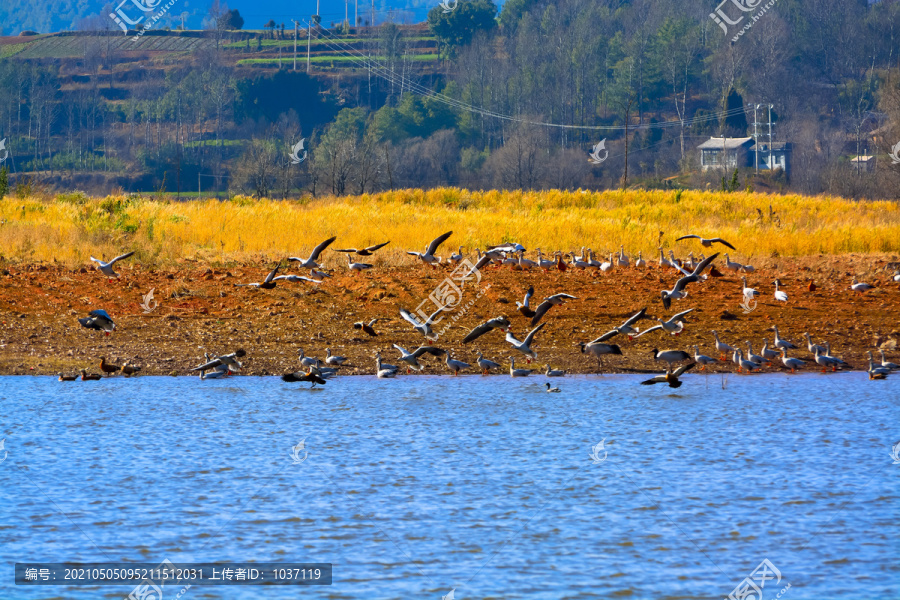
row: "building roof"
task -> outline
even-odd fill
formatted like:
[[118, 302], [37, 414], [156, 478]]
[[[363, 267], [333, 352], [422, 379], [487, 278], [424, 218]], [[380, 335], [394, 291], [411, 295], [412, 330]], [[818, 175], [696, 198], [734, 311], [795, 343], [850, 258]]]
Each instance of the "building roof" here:
[[[773, 142], [771, 145], [771, 151], [775, 152], [786, 151], [792, 151], [791, 142]], [[753, 145], [750, 149], [752, 151], [757, 151], [757, 146], [759, 146], [759, 151], [764, 152], [768, 152], [769, 150], [767, 142], [762, 142]]]
[[868, 162], [875, 159], [875, 155], [871, 155], [867, 156], [861, 156], [855, 157], [850, 160], [850, 162]]
[[729, 150], [739, 148], [752, 141], [753, 137], [735, 138], [725, 138], [723, 144], [723, 137], [712, 137], [708, 140], [697, 147], [700, 149], [720, 150], [724, 147]]

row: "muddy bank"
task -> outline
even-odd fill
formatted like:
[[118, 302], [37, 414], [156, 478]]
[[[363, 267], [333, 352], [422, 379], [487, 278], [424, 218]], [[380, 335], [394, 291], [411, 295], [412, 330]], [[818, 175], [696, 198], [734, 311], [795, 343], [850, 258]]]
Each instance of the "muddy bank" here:
[[[272, 291], [234, 286], [238, 283], [263, 281], [269, 264], [213, 268], [185, 261], [176, 268], [150, 271], [137, 264], [121, 264], [119, 280], [109, 281], [93, 268], [67, 269], [49, 264], [2, 264], [0, 273], [0, 374], [40, 374], [73, 373], [83, 368], [97, 373], [101, 355], [114, 364], [126, 362], [142, 367], [141, 375], [185, 374], [202, 361], [204, 352], [226, 353], [242, 347], [247, 351], [243, 373], [254, 375], [280, 374], [298, 369], [297, 350], [322, 358], [327, 348], [350, 359], [342, 374], [374, 373], [373, 353], [380, 349], [386, 361], [397, 364], [398, 353], [392, 343], [412, 350], [425, 339], [397, 314], [400, 306], [414, 311], [446, 277], [450, 270], [376, 265], [370, 272], [351, 275], [341, 268], [321, 284], [281, 283]], [[678, 337], [655, 331], [631, 342], [622, 335], [611, 341], [620, 345], [624, 354], [605, 360], [605, 372], [661, 371], [650, 355], [653, 347], [689, 350], [696, 343], [704, 355], [717, 356], [710, 331], [716, 329], [723, 340], [734, 345], [750, 339], [758, 352], [764, 338], [772, 341], [771, 327], [778, 324], [781, 335], [801, 347], [793, 355], [810, 360], [803, 332], [809, 332], [815, 342], [831, 341], [833, 353], [858, 368], [865, 368], [865, 351], [882, 346], [898, 364], [900, 284], [892, 281], [887, 268], [896, 256], [817, 257], [766, 260], [756, 264], [756, 272], [748, 275], [748, 284], [763, 291], [755, 309], [746, 314], [740, 306], [742, 281], [731, 271], [689, 289], [691, 295], [664, 312], [658, 290], [670, 287], [678, 277], [674, 269], [659, 270], [654, 264], [643, 270], [526, 272], [487, 268], [479, 285], [465, 288], [461, 306], [471, 303], [465, 314], [448, 313], [435, 329], [449, 328], [434, 345], [452, 350], [453, 357], [474, 364], [476, 349], [508, 369], [510, 355], [522, 360], [497, 330], [465, 346], [460, 342], [470, 328], [485, 320], [505, 313], [520, 340], [528, 332], [530, 320], [518, 314], [515, 303], [530, 285], [535, 287], [534, 306], [545, 296], [563, 291], [579, 298], [549, 310], [534, 345], [539, 357], [532, 368], [547, 364], [576, 373], [599, 373], [597, 362], [580, 353], [576, 342], [594, 339], [646, 305], [652, 318], [696, 307]], [[114, 318], [118, 329], [109, 336], [81, 327], [77, 320], [93, 308], [103, 308]], [[878, 286], [862, 296], [848, 290], [852, 275]], [[378, 318], [376, 338], [352, 328], [352, 322]], [[779, 278], [790, 300], [785, 304], [774, 301], [772, 280]], [[158, 306], [147, 314], [141, 306], [143, 295], [154, 287]], [[448, 373], [444, 363], [429, 357], [424, 373]], [[647, 319], [639, 324], [641, 330], [657, 323]], [[712, 370], [734, 370], [730, 362]]]

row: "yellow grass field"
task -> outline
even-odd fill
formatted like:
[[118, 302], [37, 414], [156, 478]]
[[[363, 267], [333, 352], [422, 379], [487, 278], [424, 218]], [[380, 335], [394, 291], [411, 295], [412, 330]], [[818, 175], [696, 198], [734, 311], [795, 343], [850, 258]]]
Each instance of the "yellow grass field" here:
[[[239, 199], [177, 202], [122, 196], [92, 199], [78, 193], [46, 198], [7, 197], [0, 202], [0, 252], [5, 260], [28, 263], [55, 260], [71, 267], [86, 263], [90, 255], [108, 257], [133, 249], [143, 264], [168, 265], [179, 259], [199, 260], [215, 264], [281, 259], [287, 256], [306, 256], [314, 245], [333, 234], [339, 238], [333, 247], [359, 247], [388, 240], [392, 242], [378, 257], [391, 263], [407, 262], [406, 249], [423, 250], [429, 240], [451, 229], [455, 233], [439, 253], [445, 256], [462, 244], [467, 254], [484, 245], [516, 240], [530, 250], [540, 247], [546, 252], [593, 247], [599, 259], [623, 245], [630, 255], [642, 250], [645, 258], [655, 261], [658, 244], [681, 253], [703, 251], [695, 240], [674, 244], [675, 238], [685, 233], [725, 237], [740, 250], [733, 255], [741, 259], [756, 257], [895, 253], [900, 251], [900, 206], [893, 202], [856, 202], [839, 198], [688, 191], [523, 192], [517, 191], [474, 192], [455, 188], [407, 190], [378, 194], [293, 201]], [[325, 258], [330, 268], [345, 260], [330, 253]], [[777, 218], [769, 218], [770, 204]]]

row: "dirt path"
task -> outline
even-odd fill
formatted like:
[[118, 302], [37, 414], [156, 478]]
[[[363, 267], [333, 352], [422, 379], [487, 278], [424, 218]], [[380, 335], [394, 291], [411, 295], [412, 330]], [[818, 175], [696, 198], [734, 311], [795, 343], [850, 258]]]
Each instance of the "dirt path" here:
[[[147, 271], [137, 264], [121, 265], [119, 280], [109, 282], [96, 270], [84, 268], [73, 271], [45, 264], [25, 265], [0, 264], [0, 374], [53, 374], [86, 369], [96, 373], [101, 355], [117, 365], [125, 361], [143, 367], [142, 374], [183, 374], [202, 361], [204, 351], [227, 353], [243, 347], [247, 352], [243, 374], [280, 374], [298, 369], [297, 350], [322, 358], [326, 347], [350, 359], [342, 374], [374, 373], [374, 352], [378, 350], [395, 365], [398, 355], [393, 342], [412, 350], [425, 340], [397, 314], [400, 306], [414, 311], [450, 272], [417, 267], [382, 267], [354, 276], [341, 269], [319, 286], [288, 282], [268, 291], [234, 286], [238, 282], [261, 281], [270, 266], [259, 264], [219, 270], [188, 262], [170, 270]], [[519, 339], [527, 333], [530, 321], [518, 314], [515, 303], [531, 284], [535, 286], [535, 302], [552, 293], [567, 292], [579, 298], [549, 311], [534, 344], [540, 358], [531, 367], [550, 365], [577, 373], [599, 372], [595, 362], [579, 352], [576, 342], [592, 340], [646, 305], [653, 318], [696, 307], [685, 320], [685, 331], [676, 337], [656, 331], [631, 342], [619, 335], [615, 340], [625, 354], [605, 361], [607, 372], [662, 371], [650, 358], [653, 347], [685, 349], [696, 343], [704, 354], [716, 356], [709, 330], [716, 329], [724, 340], [734, 345], [751, 339], [757, 352], [765, 338], [772, 342], [771, 325], [778, 325], [781, 335], [803, 348], [794, 355], [810, 359], [802, 333], [809, 331], [815, 342], [831, 341], [833, 352], [858, 368], [865, 367], [865, 351], [882, 345], [896, 363], [900, 308], [900, 285], [891, 280], [886, 269], [896, 257], [849, 256], [770, 260], [748, 276], [748, 284], [763, 291], [756, 309], [746, 315], [741, 308], [740, 278], [730, 272], [689, 289], [691, 295], [664, 312], [658, 290], [671, 287], [678, 274], [652, 267], [604, 273], [574, 271], [524, 272], [487, 268], [478, 287], [466, 287], [461, 305], [476, 299], [466, 313], [451, 321], [462, 309], [447, 314], [437, 329], [452, 325], [435, 345], [452, 350], [453, 357], [474, 364], [476, 349], [508, 368], [508, 357], [525, 358], [511, 349], [497, 330], [466, 346], [460, 342], [470, 328], [491, 317], [507, 314]], [[94, 308], [105, 308], [118, 325], [111, 336], [81, 327], [76, 319]], [[861, 296], [848, 290], [852, 273], [879, 287]], [[379, 317], [377, 338], [351, 328], [353, 322]], [[154, 287], [159, 306], [147, 315], [141, 307], [142, 296]], [[788, 304], [775, 304], [772, 282], [777, 276], [789, 296]], [[425, 373], [448, 373], [443, 363], [429, 357]], [[642, 330], [656, 321], [641, 321]], [[718, 369], [733, 370], [730, 363]], [[812, 280], [818, 289], [808, 290]]]

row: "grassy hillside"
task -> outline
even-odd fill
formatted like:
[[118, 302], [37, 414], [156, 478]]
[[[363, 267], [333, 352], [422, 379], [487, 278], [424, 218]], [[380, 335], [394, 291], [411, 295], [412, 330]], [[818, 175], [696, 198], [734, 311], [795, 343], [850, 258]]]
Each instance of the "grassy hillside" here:
[[[887, 253], [900, 251], [900, 207], [894, 202], [853, 202], [838, 198], [732, 193], [643, 191], [571, 192], [475, 192], [454, 188], [407, 190], [379, 194], [298, 201], [252, 200], [240, 197], [223, 203], [214, 200], [185, 203], [136, 197], [89, 198], [78, 193], [46, 198], [7, 198], [0, 202], [0, 243], [6, 259], [21, 261], [49, 261], [54, 258], [72, 267], [86, 262], [90, 254], [108, 256], [133, 248], [145, 264], [169, 264], [183, 258], [219, 261], [275, 260], [305, 252], [330, 235], [338, 235], [338, 246], [359, 246], [388, 240], [392, 242], [379, 256], [393, 263], [406, 262], [405, 249], [423, 249], [432, 238], [449, 229], [455, 234], [440, 252], [446, 256], [460, 244], [471, 254], [475, 247], [515, 240], [530, 249], [567, 251], [590, 245], [600, 257], [624, 245], [627, 253], [643, 252], [646, 259], [655, 260], [657, 246], [675, 247], [675, 238], [687, 232], [723, 236], [739, 249], [733, 256], [741, 260], [766, 257], [856, 253]], [[697, 242], [679, 242], [679, 254], [702, 250]], [[329, 253], [325, 260], [331, 267], [345, 258]], [[776, 218], [767, 216], [770, 204]]]

